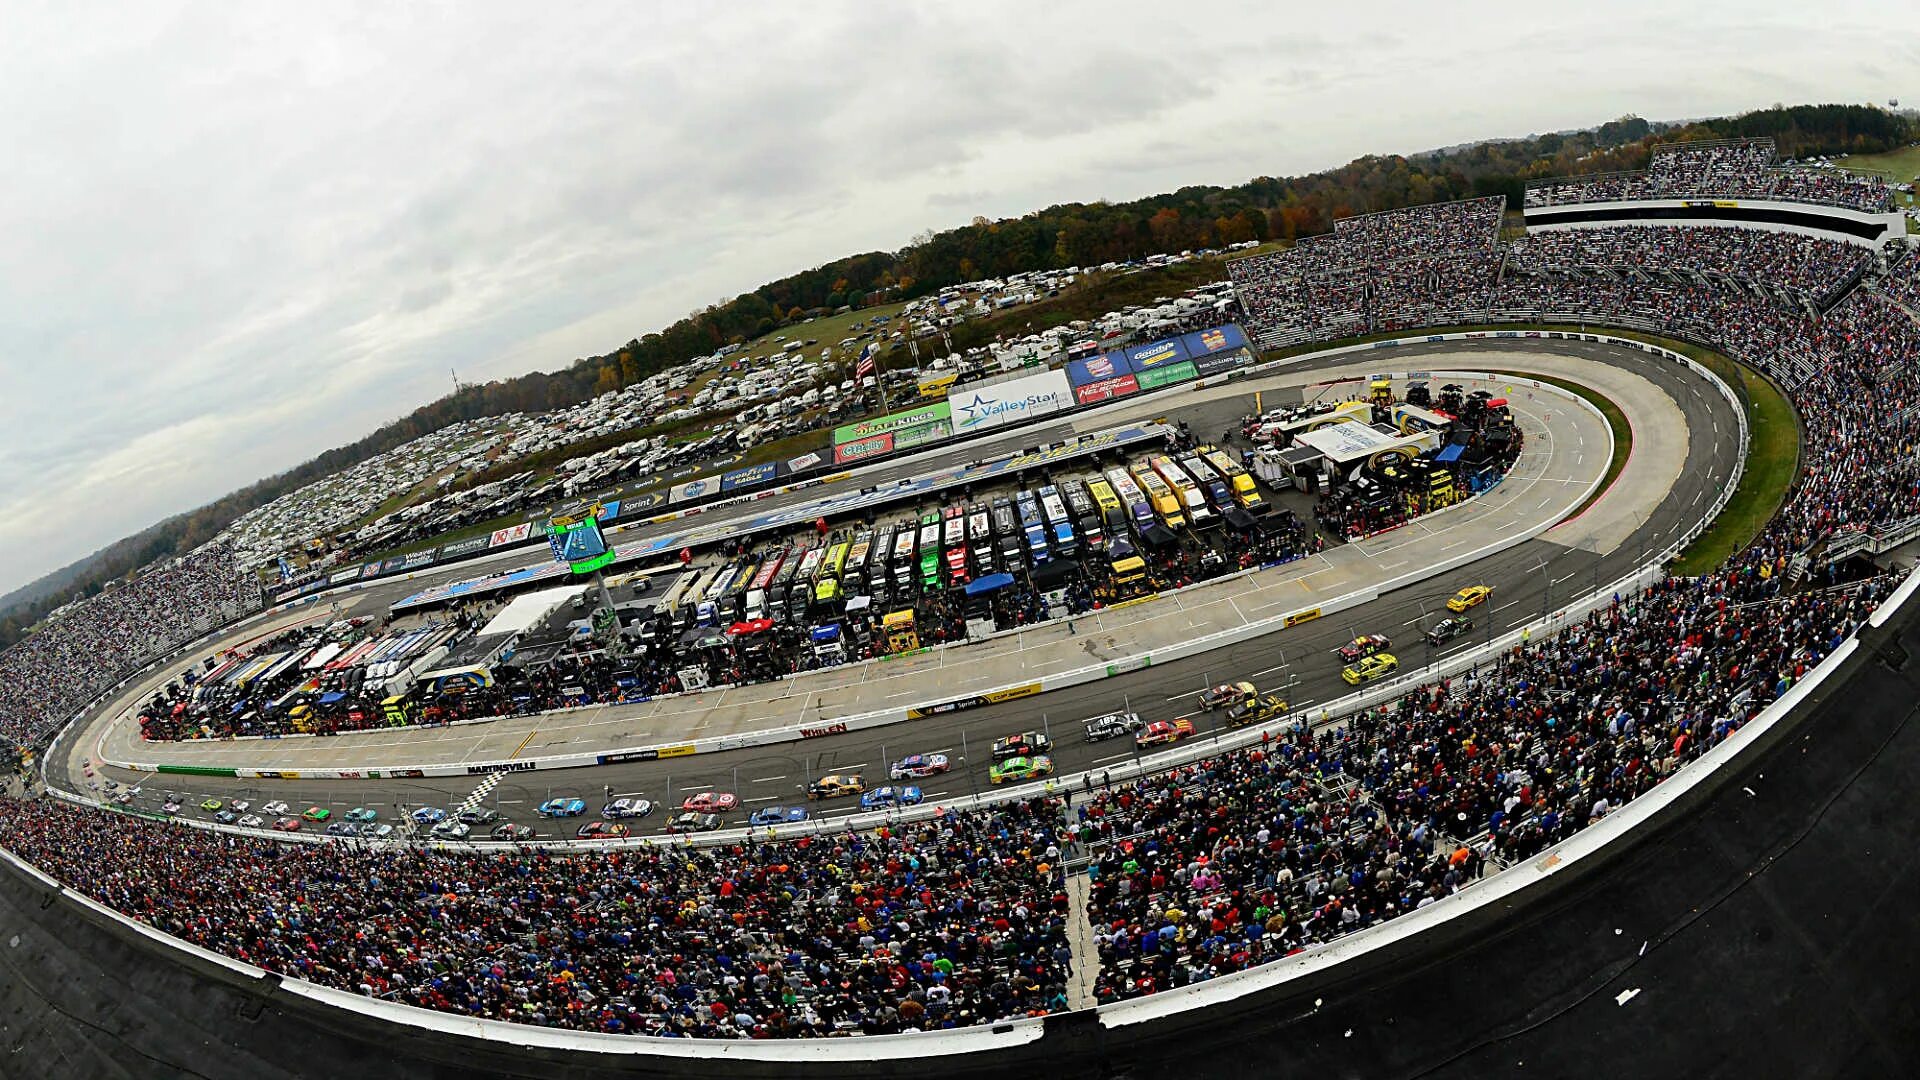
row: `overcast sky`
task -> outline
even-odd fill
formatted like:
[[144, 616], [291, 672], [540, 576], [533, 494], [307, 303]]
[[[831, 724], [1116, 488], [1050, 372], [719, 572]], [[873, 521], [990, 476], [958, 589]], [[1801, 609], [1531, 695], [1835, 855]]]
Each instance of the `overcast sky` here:
[[1409, 152], [1468, 140], [1591, 125], [1628, 111], [1659, 120], [1728, 113], [1778, 102], [1920, 100], [1920, 45], [1887, 3], [1606, 3], [1375, 4], [1041, 3], [575, 3], [75, 4], [12, 2], [0, 38], [0, 236], [0, 593], [121, 536], [355, 438], [466, 381], [561, 367], [776, 277], [852, 251], [899, 248], [917, 231], [1078, 201], [1319, 170], [1369, 152]]

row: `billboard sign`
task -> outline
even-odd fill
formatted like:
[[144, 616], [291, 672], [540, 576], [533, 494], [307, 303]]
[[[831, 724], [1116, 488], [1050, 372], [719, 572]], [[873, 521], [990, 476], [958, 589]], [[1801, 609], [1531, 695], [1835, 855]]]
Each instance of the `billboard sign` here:
[[[1143, 374], [1152, 368], [1176, 363], [1189, 359], [1186, 349], [1179, 338], [1170, 338], [1128, 348], [1124, 354], [1135, 372]], [[1145, 389], [1145, 380], [1141, 381]]]
[[522, 523], [518, 525], [498, 530], [491, 534], [489, 547], [499, 547], [525, 541], [530, 534], [532, 527], [531, 523]]
[[434, 561], [435, 553], [430, 550], [409, 554], [401, 560], [401, 568], [412, 569], [427, 565]]
[[797, 473], [813, 468], [827, 460], [822, 452], [810, 451], [794, 458], [789, 459], [786, 463], [787, 473]]
[[893, 434], [892, 449], [900, 450], [950, 438], [953, 433], [951, 424], [945, 420], [905, 429]]
[[1197, 369], [1192, 361], [1180, 361], [1179, 362], [1144, 370], [1137, 377], [1140, 389], [1144, 391], [1155, 389], [1197, 377]]
[[1204, 377], [1235, 369], [1242, 366], [1248, 362], [1248, 354], [1243, 350], [1233, 350], [1219, 353], [1197, 355], [1192, 362], [1199, 375]]
[[670, 488], [668, 500], [670, 504], [679, 504], [707, 496], [720, 490], [718, 477], [707, 476], [685, 481]]
[[1135, 375], [1129, 374], [1123, 376], [1096, 381], [1079, 386], [1075, 391], [1076, 399], [1079, 404], [1091, 404], [1129, 395], [1137, 392], [1140, 388]]
[[1070, 407], [1075, 403], [1067, 377], [1063, 372], [1052, 370], [995, 383], [956, 387], [949, 395], [954, 431], [961, 435], [1039, 418]]
[[833, 442], [837, 445], [897, 431], [951, 418], [951, 408], [948, 402], [941, 401], [885, 416], [861, 421], [836, 428]]
[[720, 490], [729, 491], [745, 486], [763, 483], [774, 478], [778, 470], [778, 463], [769, 462], [751, 466], [724, 474], [720, 481]]
[[836, 445], [834, 449], [834, 460], [836, 464], [845, 464], [888, 453], [894, 449], [894, 436], [891, 431]]
[[1133, 368], [1122, 352], [1111, 352], [1069, 362], [1066, 369], [1070, 382], [1077, 387], [1119, 378], [1133, 373]]
[[1223, 326], [1184, 335], [1180, 339], [1190, 358], [1198, 359], [1206, 355], [1229, 352], [1246, 347], [1249, 343], [1238, 325], [1229, 324]]

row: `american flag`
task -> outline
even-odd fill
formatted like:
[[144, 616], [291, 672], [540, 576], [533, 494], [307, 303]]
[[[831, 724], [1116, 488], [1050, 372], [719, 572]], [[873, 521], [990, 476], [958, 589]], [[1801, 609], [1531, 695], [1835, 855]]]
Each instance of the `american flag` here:
[[878, 348], [875, 343], [869, 342], [863, 349], [856, 367], [856, 377], [864, 377], [873, 373], [876, 366], [875, 356]]

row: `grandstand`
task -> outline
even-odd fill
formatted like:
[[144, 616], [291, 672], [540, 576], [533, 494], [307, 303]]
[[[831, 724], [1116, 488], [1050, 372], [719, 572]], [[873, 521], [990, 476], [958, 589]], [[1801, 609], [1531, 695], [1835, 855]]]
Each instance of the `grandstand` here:
[[[954, 812], [909, 826], [752, 846], [547, 854], [456, 854], [408, 848], [286, 847], [58, 804], [0, 801], [0, 842], [81, 891], [178, 937], [277, 972], [430, 1009], [548, 1027], [716, 1038], [835, 1036], [965, 1027], [1067, 1010], [1076, 978], [1104, 1003], [1220, 978], [1433, 904], [1604, 819], [1739, 730], [1841, 646], [1893, 587], [1892, 578], [1842, 566], [1848, 538], [1877, 529], [1895, 543], [1920, 519], [1920, 341], [1912, 258], [1882, 276], [1868, 249], [1791, 233], [1703, 235], [1692, 226], [1570, 230], [1499, 247], [1500, 198], [1366, 215], [1287, 251], [1231, 263], [1234, 282], [1263, 344], [1428, 324], [1563, 319], [1645, 328], [1711, 346], [1769, 373], [1787, 389], [1804, 425], [1802, 482], [1748, 549], [1706, 576], [1661, 581], [1441, 687], [1424, 687], [1327, 728], [1295, 722], [1265, 746], [1226, 753], [1132, 783]], [[41, 693], [71, 670], [94, 694], [115, 671], [220, 617], [227, 587], [210, 566], [110, 602], [133, 644], [102, 642], [105, 609], [65, 615], [52, 647], [60, 672], [34, 671]], [[1771, 143], [1747, 142], [1664, 149], [1630, 190], [1728, 193], [1751, 184], [1836, 204], [1868, 199], [1851, 188], [1801, 188], [1772, 167]], [[9, 697], [7, 722], [41, 730], [87, 696], [76, 691], [44, 711]], [[1085, 912], [1076, 911], [1061, 865], [1080, 858], [1094, 865]], [[1075, 969], [1074, 929], [1093, 940], [1095, 970]], [[1585, 179], [1539, 189], [1570, 200], [1602, 190]], [[186, 602], [193, 626], [156, 618]]]
[[1668, 144], [1655, 149], [1648, 170], [1551, 179], [1528, 184], [1524, 203], [1527, 210], [1572, 204], [1692, 198], [1761, 200], [1817, 204], [1870, 213], [1883, 213], [1892, 209], [1892, 192], [1881, 178], [1853, 176], [1774, 166], [1775, 147], [1771, 138]]

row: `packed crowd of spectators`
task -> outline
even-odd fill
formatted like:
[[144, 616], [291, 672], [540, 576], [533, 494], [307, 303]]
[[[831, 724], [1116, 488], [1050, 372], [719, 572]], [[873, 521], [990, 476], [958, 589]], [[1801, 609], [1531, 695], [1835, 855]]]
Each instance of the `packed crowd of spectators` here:
[[1508, 261], [1509, 272], [1541, 274], [1562, 270], [1601, 268], [1621, 273], [1700, 274], [1724, 278], [1752, 287], [1789, 289], [1822, 306], [1873, 262], [1869, 249], [1839, 240], [1736, 227], [1628, 225], [1533, 233], [1511, 245]]
[[1094, 990], [1101, 1002], [1144, 995], [1238, 971], [1426, 906], [1473, 883], [1487, 860], [1499, 865], [1528, 858], [1625, 805], [1736, 730], [1840, 644], [1891, 587], [1884, 577], [1835, 591], [1786, 595], [1744, 569], [1666, 584], [1597, 612], [1564, 634], [1516, 650], [1494, 664], [1316, 732], [1299, 724], [1268, 745], [1224, 755], [1096, 797], [1077, 808], [1080, 841], [1096, 851], [1090, 913], [1103, 964]]
[[223, 545], [210, 545], [54, 612], [38, 630], [0, 654], [0, 736], [25, 745], [39, 740], [92, 701], [127, 672], [238, 615], [260, 606], [260, 591]]
[[1496, 241], [1505, 203], [1499, 196], [1416, 207], [1340, 219], [1331, 234], [1309, 238], [1288, 249], [1229, 262], [1227, 269], [1251, 323], [1284, 340], [1335, 339], [1389, 326], [1407, 325], [1446, 314], [1486, 311], [1486, 297], [1499, 267]]
[[1384, 921], [1468, 887], [1486, 869], [1529, 857], [1629, 803], [1739, 728], [1833, 652], [1892, 588], [1893, 580], [1816, 563], [1799, 579], [1793, 561], [1838, 533], [1920, 514], [1920, 325], [1884, 292], [1860, 289], [1818, 319], [1726, 287], [1552, 273], [1503, 279], [1493, 301], [1499, 313], [1566, 312], [1665, 328], [1779, 373], [1783, 362], [1806, 366], [1787, 386], [1803, 421], [1802, 479], [1752, 545], [1709, 576], [1670, 580], [1607, 605], [1567, 631], [1526, 643], [1485, 666], [1327, 727], [1293, 723], [1262, 744], [1118, 787], [1088, 779], [1071, 792], [879, 830], [709, 849], [479, 855], [241, 839], [45, 802], [0, 802], [0, 843], [96, 898], [175, 935], [270, 969], [392, 1000], [474, 1016], [603, 1031], [737, 1038], [889, 1032], [972, 1024], [1066, 1008], [1068, 894], [1055, 870], [1084, 846], [1091, 855], [1096, 998], [1116, 1001], [1215, 977]]
[[43, 803], [0, 800], [0, 843], [96, 899], [185, 940], [267, 969], [352, 992], [469, 1016], [591, 1031], [719, 1038], [826, 1036], [960, 1027], [1063, 1009], [1068, 955], [1058, 866], [1066, 827], [1055, 803], [1045, 799], [882, 830], [695, 850], [676, 847], [581, 853], [448, 854], [400, 846], [369, 850], [350, 844], [284, 845]]
[[1670, 144], [1657, 148], [1646, 171], [1560, 178], [1528, 186], [1524, 204], [1529, 208], [1589, 202], [1706, 197], [1771, 200], [1820, 204], [1874, 213], [1892, 210], [1892, 191], [1881, 178], [1803, 169], [1774, 167], [1775, 147], [1770, 138], [1726, 143]]
[[1904, 307], [1920, 319], [1920, 258], [1910, 254], [1891, 265], [1880, 286], [1887, 298]]

